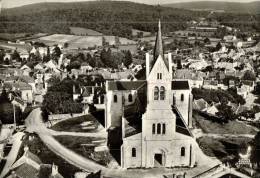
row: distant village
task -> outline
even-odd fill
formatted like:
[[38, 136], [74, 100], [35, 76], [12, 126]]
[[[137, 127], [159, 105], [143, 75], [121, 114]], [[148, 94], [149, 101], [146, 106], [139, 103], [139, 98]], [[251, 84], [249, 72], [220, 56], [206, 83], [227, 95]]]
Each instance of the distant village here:
[[[158, 34], [132, 29], [132, 40], [115, 36], [107, 36], [90, 29], [72, 27], [70, 34], [35, 34], [23, 35], [7, 40], [0, 40], [0, 118], [1, 123], [0, 146], [0, 168], [2, 177], [18, 177], [23, 178], [40, 176], [45, 177], [64, 177], [65, 169], [70, 169], [59, 162], [43, 161], [36, 153], [42, 154], [41, 149], [33, 147], [37, 131], [33, 131], [32, 120], [26, 118], [35, 117], [30, 114], [37, 108], [41, 108], [45, 126], [48, 130], [55, 128], [52, 135], [59, 138], [66, 147], [66, 141], [58, 132], [68, 132], [74, 128], [71, 124], [65, 131], [58, 127], [59, 123], [68, 121], [72, 118], [81, 118], [90, 115], [97, 118], [103, 118], [99, 125], [94, 119], [79, 123], [77, 126], [82, 132], [102, 134], [106, 131], [115, 138], [122, 136], [124, 145], [134, 145], [133, 140], [129, 139], [133, 135], [147, 132], [137, 128], [126, 112], [134, 109], [137, 114], [144, 113], [141, 106], [146, 105], [139, 95], [144, 84], [149, 88], [150, 77], [147, 72], [149, 54], [155, 56], [154, 48], [158, 43]], [[179, 99], [175, 101], [180, 109], [176, 112], [183, 116], [184, 123], [180, 128], [182, 134], [194, 137], [198, 139], [204, 136], [211, 136], [218, 133], [208, 133], [206, 128], [197, 128], [208, 122], [212, 122], [224, 125], [236, 121], [243, 133], [229, 133], [251, 137], [252, 140], [260, 128], [260, 33], [246, 33], [234, 28], [222, 25], [215, 21], [208, 21], [202, 18], [197, 21], [186, 22], [190, 25], [186, 30], [172, 32], [168, 34], [162, 34], [163, 48], [163, 54], [157, 53], [169, 61], [167, 65], [170, 77], [178, 87], [172, 86], [172, 90], [183, 93], [180, 100], [184, 100], [189, 97], [186, 105], [178, 105]], [[115, 147], [121, 150], [121, 165], [107, 155], [110, 149], [119, 143], [109, 143], [105, 134], [105, 138], [100, 138], [89, 143], [84, 143], [83, 148], [93, 145], [93, 153], [86, 151], [87, 158], [102, 163], [104, 167], [138, 168], [144, 166], [132, 160], [132, 165], [127, 161], [128, 157], [122, 154], [123, 150], [127, 153], [126, 148]], [[257, 165], [248, 156], [239, 152], [234, 164], [243, 174], [249, 177], [257, 175]], [[72, 175], [76, 177], [99, 176], [95, 171], [84, 172], [84, 168], [76, 169]], [[158, 160], [158, 165], [164, 166], [163, 160], [166, 159], [161, 152], [156, 153], [154, 159]], [[156, 133], [164, 134], [165, 125], [156, 126]], [[234, 158], [215, 165], [219, 169], [223, 169], [220, 165], [224, 162], [225, 166], [231, 164]], [[185, 167], [196, 167], [195, 159], [188, 164], [183, 160]], [[140, 153], [137, 148], [131, 151], [134, 158]], [[211, 173], [201, 169], [205, 177], [211, 177]], [[123, 134], [115, 128], [123, 124]], [[120, 124], [113, 120], [118, 117], [121, 122], [121, 117], [125, 117]], [[163, 98], [163, 90], [159, 88], [157, 93]], [[17, 138], [26, 140], [27, 143], [18, 143]], [[242, 131], [246, 127], [250, 128], [247, 134]], [[185, 155], [185, 150], [183, 146], [180, 153]], [[168, 177], [173, 174], [162, 172]], [[186, 177], [181, 173], [174, 176]], [[110, 105], [114, 102], [120, 103], [120, 105]], [[96, 115], [103, 111], [102, 117]], [[18, 144], [17, 154], [14, 149]], [[18, 156], [11, 159], [11, 154]], [[193, 118], [192, 124], [188, 118]], [[103, 156], [97, 156], [101, 151]], [[140, 82], [147, 81], [147, 85]], [[166, 161], [165, 165], [172, 165]], [[251, 147], [244, 148], [250, 151]], [[73, 152], [80, 153], [79, 149]], [[133, 170], [130, 175], [135, 175]], [[130, 104], [136, 104], [135, 108]], [[183, 107], [189, 107], [187, 111]], [[54, 155], [50, 159], [56, 159]], [[150, 167], [147, 162], [146, 168]], [[201, 150], [208, 152], [205, 148]], [[75, 165], [72, 161], [68, 163]], [[200, 174], [191, 175], [195, 177]], [[111, 146], [108, 150], [107, 145]], [[20, 134], [24, 132], [29, 134]], [[13, 159], [12, 163], [8, 162]]]

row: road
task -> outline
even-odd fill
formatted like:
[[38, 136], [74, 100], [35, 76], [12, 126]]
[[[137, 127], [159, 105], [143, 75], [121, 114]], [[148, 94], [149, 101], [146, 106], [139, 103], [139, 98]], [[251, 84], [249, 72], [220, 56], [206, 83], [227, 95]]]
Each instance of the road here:
[[68, 149], [62, 145], [56, 140], [53, 138], [52, 134], [55, 133], [46, 128], [42, 120], [41, 112], [40, 108], [37, 108], [32, 111], [27, 118], [25, 122], [27, 129], [25, 129], [29, 132], [36, 132], [40, 138], [46, 145], [49, 149], [73, 165], [75, 165], [80, 168], [89, 172], [94, 172], [100, 170], [105, 170], [106, 168], [98, 164], [93, 161], [83, 157]]
[[200, 129], [194, 129], [192, 133], [193, 133], [193, 136], [194, 134], [196, 138], [205, 137], [220, 138], [240, 138], [242, 137], [253, 138], [256, 136], [253, 134], [225, 134], [209, 133], [205, 133]]
[[13, 144], [11, 150], [8, 155], [6, 159], [6, 163], [1, 173], [0, 178], [2, 178], [8, 173], [14, 162], [15, 162], [19, 151], [22, 143], [22, 138], [24, 135], [24, 133], [20, 132], [19, 132], [13, 135]]

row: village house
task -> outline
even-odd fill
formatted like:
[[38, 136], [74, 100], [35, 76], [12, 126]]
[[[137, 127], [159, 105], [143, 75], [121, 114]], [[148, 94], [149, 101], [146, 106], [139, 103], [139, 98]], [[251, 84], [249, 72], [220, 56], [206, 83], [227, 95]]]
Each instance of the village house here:
[[14, 82], [12, 82], [4, 83], [4, 86], [8, 92], [13, 94], [15, 98], [17, 96], [19, 97], [24, 101], [28, 103], [32, 103], [33, 101], [33, 94], [32, 87], [28, 84], [24, 82], [18, 81]]
[[10, 173], [7, 177], [8, 178], [29, 178], [36, 177], [55, 178], [63, 178], [63, 177], [58, 171], [58, 166], [54, 164], [43, 164], [41, 160], [34, 154], [30, 152], [27, 146], [24, 148], [24, 152], [21, 158], [20, 158], [12, 165]]

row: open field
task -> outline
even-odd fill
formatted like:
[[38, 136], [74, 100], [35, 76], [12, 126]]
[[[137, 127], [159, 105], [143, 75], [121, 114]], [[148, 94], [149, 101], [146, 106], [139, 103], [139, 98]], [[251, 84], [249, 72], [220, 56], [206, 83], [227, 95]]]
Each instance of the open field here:
[[[42, 37], [37, 39], [37, 41], [45, 43], [47, 45], [61, 44], [68, 43], [68, 48], [72, 49], [76, 49], [81, 48], [81, 49], [86, 48], [97, 46], [102, 46], [102, 38], [104, 37], [106, 42], [107, 42], [111, 45], [114, 45], [115, 43], [115, 36], [80, 36], [73, 35], [57, 34], [53, 34], [53, 35]], [[130, 40], [126, 38], [121, 38], [120, 36], [119, 40], [122, 45], [132, 44], [136, 44], [136, 42], [132, 40]]]
[[91, 29], [84, 28], [80, 27], [70, 27], [70, 33], [75, 35], [79, 35], [86, 36], [84, 35], [93, 36], [103, 35], [103, 34], [98, 32]]
[[0, 48], [2, 48], [8, 50], [15, 50], [15, 49], [19, 52], [20, 52], [24, 53], [32, 49], [32, 47], [30, 45], [26, 44], [20, 44], [12, 43], [0, 42]]
[[25, 37], [29, 35], [30, 34], [24, 33], [0, 33], [0, 39], [5, 40], [11, 41], [16, 40], [16, 39]]
[[226, 138], [214, 139], [211, 137], [202, 137], [198, 139], [197, 140], [197, 141], [200, 147], [206, 155], [213, 157], [217, 157], [219, 159], [223, 162], [225, 162], [227, 161], [234, 164], [238, 161], [239, 157], [238, 154], [241, 152], [245, 152], [246, 148], [246, 147], [252, 139], [243, 137], [235, 138]]
[[86, 115], [78, 117], [77, 117], [65, 120], [58, 123], [50, 128], [56, 131], [77, 132], [86, 132], [91, 133], [96, 132], [102, 127], [98, 121], [96, 120], [94, 116], [90, 115]]
[[193, 119], [195, 127], [198, 128], [203, 129], [201, 130], [205, 133], [220, 134], [250, 134], [255, 135], [257, 132], [253, 127], [249, 126], [242, 122], [234, 121], [230, 121], [227, 123], [222, 124], [208, 120], [197, 113], [194, 113], [193, 115]]

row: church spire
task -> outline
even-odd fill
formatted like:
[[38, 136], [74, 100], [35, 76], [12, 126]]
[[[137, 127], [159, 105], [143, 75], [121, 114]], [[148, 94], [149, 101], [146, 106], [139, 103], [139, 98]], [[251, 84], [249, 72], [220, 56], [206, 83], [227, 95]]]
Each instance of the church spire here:
[[159, 18], [158, 26], [158, 30], [155, 43], [154, 54], [154, 60], [155, 62], [160, 54], [163, 58], [163, 44], [162, 37], [161, 26], [161, 22]]

